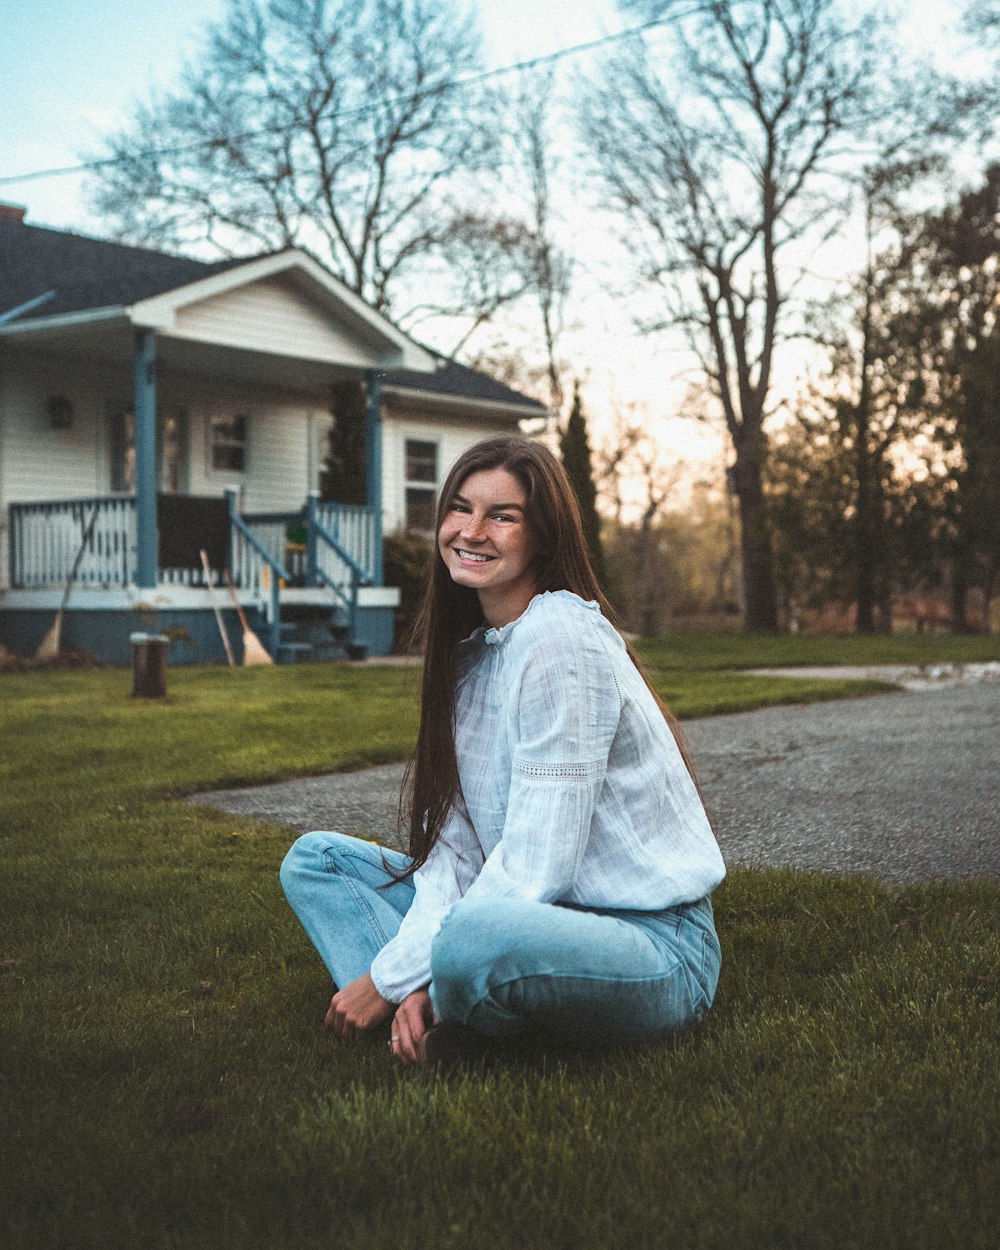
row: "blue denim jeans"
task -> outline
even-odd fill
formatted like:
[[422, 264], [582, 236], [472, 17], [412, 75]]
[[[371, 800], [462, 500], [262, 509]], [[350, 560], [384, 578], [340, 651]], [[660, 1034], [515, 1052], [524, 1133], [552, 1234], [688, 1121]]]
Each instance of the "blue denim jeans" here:
[[[448, 912], [432, 945], [430, 995], [438, 1018], [471, 1026], [489, 1036], [511, 1036], [527, 1030], [549, 1032], [566, 1040], [613, 1043], [635, 1042], [698, 1020], [713, 1001], [722, 959], [709, 898], [655, 912], [596, 909], [507, 898], [458, 900]], [[289, 901], [337, 985], [342, 987], [366, 973], [379, 949], [395, 936], [414, 895], [412, 883], [395, 881], [385, 865], [399, 873], [409, 862], [405, 855], [338, 833], [314, 832], [297, 839], [281, 867], [281, 880]]]

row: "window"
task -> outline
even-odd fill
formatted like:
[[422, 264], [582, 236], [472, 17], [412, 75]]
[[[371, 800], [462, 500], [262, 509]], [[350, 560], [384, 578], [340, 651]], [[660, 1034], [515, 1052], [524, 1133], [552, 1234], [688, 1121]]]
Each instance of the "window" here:
[[230, 416], [218, 416], [210, 418], [209, 427], [209, 444], [210, 466], [214, 471], [244, 473], [247, 466], [248, 418], [245, 414]]
[[116, 493], [132, 494], [135, 490], [135, 425], [134, 414], [123, 405], [112, 407], [110, 420], [111, 434], [111, 490]]
[[188, 446], [188, 425], [186, 409], [177, 409], [165, 417], [158, 429], [159, 491], [166, 494], [183, 494], [187, 484]]
[[408, 483], [419, 482], [436, 485], [437, 477], [437, 447], [436, 443], [413, 440], [406, 440], [406, 479]]
[[436, 493], [438, 471], [438, 445], [433, 442], [407, 439], [405, 443], [405, 526], [408, 531], [433, 532], [435, 525]]
[[[156, 419], [156, 467], [157, 489], [160, 493], [177, 494], [186, 492], [188, 477], [188, 414], [185, 408], [173, 408], [165, 415], [158, 411]], [[131, 408], [122, 403], [108, 405], [110, 437], [110, 484], [112, 492], [130, 494], [135, 493], [136, 475], [135, 418]]]

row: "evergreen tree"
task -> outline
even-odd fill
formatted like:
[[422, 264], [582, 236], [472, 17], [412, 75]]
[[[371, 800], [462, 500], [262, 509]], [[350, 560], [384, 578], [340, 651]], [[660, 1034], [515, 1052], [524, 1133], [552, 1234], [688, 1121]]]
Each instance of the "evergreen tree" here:
[[573, 404], [569, 419], [560, 436], [560, 450], [562, 461], [580, 506], [585, 534], [592, 562], [599, 581], [603, 586], [605, 582], [605, 568], [600, 536], [600, 523], [596, 507], [596, 488], [593, 477], [590, 445], [578, 385], [574, 387]]
[[359, 382], [350, 380], [333, 385], [331, 389], [331, 410], [334, 420], [330, 431], [327, 452], [320, 478], [320, 493], [323, 501], [347, 504], [365, 504], [365, 449], [364, 386]]

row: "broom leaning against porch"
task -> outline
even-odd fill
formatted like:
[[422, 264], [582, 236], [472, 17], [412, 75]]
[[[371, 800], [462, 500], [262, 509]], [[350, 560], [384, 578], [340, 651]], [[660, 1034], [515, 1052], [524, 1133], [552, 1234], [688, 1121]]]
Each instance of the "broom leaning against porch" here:
[[75, 581], [84, 552], [93, 532], [100, 508], [98, 504], [94, 510], [83, 534], [80, 545], [75, 557], [54, 622], [35, 651], [35, 660], [48, 660], [57, 656], [60, 651], [62, 619]]
[[242, 639], [244, 649], [243, 666], [270, 665], [275, 662], [255, 633], [250, 629], [227, 570], [223, 570], [223, 579], [232, 599], [243, 629]]

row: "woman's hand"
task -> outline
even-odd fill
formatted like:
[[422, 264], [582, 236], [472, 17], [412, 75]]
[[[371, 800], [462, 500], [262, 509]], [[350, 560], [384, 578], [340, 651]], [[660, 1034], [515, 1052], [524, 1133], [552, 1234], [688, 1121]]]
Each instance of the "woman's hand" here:
[[325, 1025], [341, 1037], [350, 1038], [368, 1030], [390, 1017], [395, 1009], [395, 1004], [381, 996], [376, 989], [369, 974], [365, 974], [333, 995], [325, 1019]]
[[418, 1062], [416, 1047], [420, 1039], [435, 1020], [433, 1007], [426, 987], [413, 992], [405, 998], [399, 1006], [393, 1019], [390, 1045], [395, 1058], [407, 1066]]

